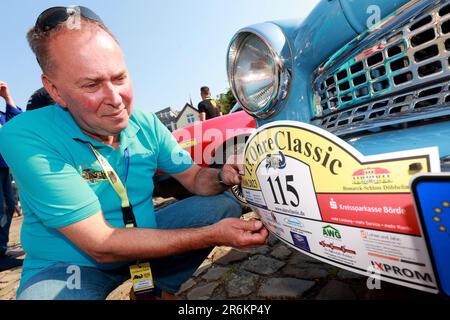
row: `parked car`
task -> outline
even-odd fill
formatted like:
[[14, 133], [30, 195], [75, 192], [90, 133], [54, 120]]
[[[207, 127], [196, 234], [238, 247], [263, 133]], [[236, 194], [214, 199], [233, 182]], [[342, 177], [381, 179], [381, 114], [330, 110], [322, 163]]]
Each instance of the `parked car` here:
[[[190, 153], [193, 160], [201, 167], [213, 167], [220, 168], [231, 155], [242, 152], [246, 141], [256, 127], [256, 123], [253, 117], [244, 112], [238, 103], [232, 109], [229, 114], [202, 122], [197, 122], [192, 125], [174, 131], [173, 134], [182, 147]], [[153, 195], [166, 198], [171, 197], [181, 199], [191, 195], [181, 184], [169, 175], [162, 172], [158, 171], [154, 178], [154, 183], [155, 187]], [[239, 187], [233, 187], [232, 192], [240, 201], [244, 201]]]
[[[230, 43], [227, 55], [228, 78], [234, 95], [247, 113], [256, 119], [258, 130], [250, 139], [247, 147], [244, 182], [244, 193], [253, 209], [259, 213], [267, 228], [282, 240], [306, 254], [357, 273], [368, 274], [367, 267], [373, 267], [388, 281], [436, 293], [439, 287], [433, 275], [434, 265], [426, 248], [432, 248], [426, 231], [417, 230], [415, 234], [401, 234], [399, 225], [389, 225], [388, 215], [374, 215], [364, 219], [362, 213], [351, 215], [351, 210], [383, 207], [387, 202], [386, 184], [390, 181], [390, 172], [383, 168], [368, 166], [351, 171], [345, 176], [350, 185], [360, 183], [372, 184], [367, 189], [345, 188], [319, 193], [316, 188], [318, 184], [333, 187], [333, 180], [317, 174], [313, 183], [312, 176], [321, 169], [304, 160], [311, 155], [311, 144], [306, 143], [304, 159], [292, 153], [290, 141], [281, 148], [277, 142], [278, 130], [302, 127], [310, 130], [296, 131], [297, 150], [302, 150], [302, 139], [312, 131], [328, 139], [315, 149], [317, 162], [321, 161], [322, 150], [329, 141], [344, 141], [351, 145], [354, 158], [438, 146], [441, 171], [450, 171], [450, 4], [448, 0], [321, 0], [305, 20], [274, 21], [248, 26], [238, 31]], [[448, 270], [450, 225], [445, 225], [441, 214], [450, 207], [448, 197], [443, 197], [430, 209], [433, 232], [440, 235], [443, 270]], [[410, 176], [424, 168], [416, 163], [408, 163], [400, 173], [396, 162], [390, 170], [406, 179], [401, 188], [407, 201], [404, 207], [396, 207], [405, 226], [418, 220], [408, 183]], [[331, 147], [327, 147], [328, 153], [323, 157], [322, 168], [330, 161]], [[441, 280], [446, 279], [450, 293], [450, 274], [440, 273]], [[392, 191], [389, 198], [398, 201], [400, 192]], [[433, 152], [433, 168], [440, 168]], [[378, 217], [378, 226], [367, 220]], [[268, 132], [271, 138], [256, 139]], [[357, 196], [348, 190], [361, 190]], [[413, 213], [406, 219], [406, 208]], [[291, 156], [283, 154], [282, 149], [287, 149]], [[339, 207], [337, 201], [342, 201], [346, 206]], [[367, 207], [368, 199], [376, 199]], [[373, 198], [376, 188], [381, 191]], [[363, 207], [354, 206], [359, 200]], [[335, 159], [332, 164], [342, 164]]]

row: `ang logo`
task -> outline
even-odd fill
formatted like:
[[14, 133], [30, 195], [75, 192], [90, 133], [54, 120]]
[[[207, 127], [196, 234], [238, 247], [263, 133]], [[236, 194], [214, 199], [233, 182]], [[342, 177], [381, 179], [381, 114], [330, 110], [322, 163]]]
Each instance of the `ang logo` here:
[[286, 168], [286, 158], [284, 154], [283, 154], [280, 150], [278, 155], [266, 155], [266, 162], [265, 167], [268, 171], [270, 168], [277, 169], [282, 169]]
[[324, 236], [333, 238], [340, 239], [342, 238], [339, 230], [328, 225], [328, 226], [323, 227], [323, 234]]
[[394, 275], [399, 276], [404, 278], [415, 279], [425, 282], [429, 282], [431, 283], [433, 282], [430, 274], [428, 273], [420, 273], [419, 271], [415, 270], [413, 271], [407, 268], [402, 268], [384, 263], [374, 261], [370, 261], [375, 270], [377, 270], [385, 274]]

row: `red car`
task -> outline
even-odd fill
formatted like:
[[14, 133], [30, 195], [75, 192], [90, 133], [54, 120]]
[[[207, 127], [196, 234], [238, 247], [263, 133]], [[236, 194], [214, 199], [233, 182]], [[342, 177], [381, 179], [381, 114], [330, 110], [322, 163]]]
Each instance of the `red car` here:
[[[225, 163], [229, 156], [242, 152], [246, 141], [256, 127], [256, 123], [253, 117], [249, 115], [237, 104], [229, 114], [202, 122], [197, 122], [190, 126], [179, 129], [173, 132], [174, 137], [185, 150], [189, 151], [194, 162], [203, 167], [211, 167], [220, 168]], [[154, 178], [154, 196], [165, 197], [172, 197], [180, 199], [190, 196], [192, 194], [187, 190], [177, 181], [169, 175], [158, 170]], [[242, 196], [238, 187], [232, 188], [233, 193], [240, 201], [244, 201]]]

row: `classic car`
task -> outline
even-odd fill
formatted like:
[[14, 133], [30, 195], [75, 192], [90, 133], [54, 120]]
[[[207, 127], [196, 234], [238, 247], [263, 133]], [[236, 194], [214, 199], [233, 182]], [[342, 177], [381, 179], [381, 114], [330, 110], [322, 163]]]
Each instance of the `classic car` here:
[[365, 155], [435, 145], [439, 146], [443, 168], [448, 170], [450, 125], [448, 121], [450, 110], [449, 78], [450, 32], [450, 5], [448, 1], [368, 0], [322, 0], [305, 20], [268, 22], [247, 27], [237, 32], [230, 44], [228, 55], [228, 74], [231, 87], [236, 97], [245, 110], [256, 119], [258, 126], [277, 120], [294, 120], [310, 123], [325, 129], [346, 140]]
[[[335, 180], [322, 179], [311, 181], [315, 168], [304, 160], [304, 155], [311, 156], [311, 145], [306, 144], [305, 153], [297, 156], [287, 156], [276, 143], [277, 129], [291, 127], [302, 133], [318, 132], [329, 141], [340, 141], [357, 157], [376, 157], [382, 154], [406, 154], [407, 150], [434, 147], [434, 170], [450, 171], [450, 1], [439, 0], [321, 0], [305, 19], [266, 22], [242, 28], [232, 37], [227, 54], [227, 69], [230, 86], [239, 103], [257, 121], [257, 132], [250, 137], [245, 150], [250, 156], [245, 163], [249, 178], [244, 177], [243, 189], [246, 200], [259, 213], [267, 228], [282, 240], [306, 254], [361, 274], [373, 267], [393, 282], [437, 293], [437, 284], [433, 279], [432, 264], [426, 253], [430, 242], [425, 240], [427, 233], [418, 228], [413, 236], [402, 234], [397, 238], [403, 245], [391, 241], [399, 233], [394, 224], [387, 225], [388, 215], [352, 214], [350, 210], [383, 210], [384, 201], [401, 198], [394, 192], [387, 196], [373, 192], [346, 194], [345, 190], [377, 190], [391, 183], [393, 173], [404, 176], [403, 187], [408, 204], [404, 207], [391, 208], [385, 205], [385, 213], [401, 216], [409, 210], [413, 221], [417, 221], [408, 182], [413, 173], [424, 169], [420, 164], [412, 163], [400, 174], [394, 165], [390, 172], [384, 168], [368, 166], [352, 170], [346, 177], [351, 188], [342, 188], [326, 199], [316, 191], [319, 184], [331, 189]], [[440, 207], [431, 208], [433, 227], [445, 245], [441, 246], [443, 270], [448, 269], [450, 224], [445, 226], [443, 213], [450, 207], [448, 199], [442, 199]], [[331, 148], [327, 154], [324, 146], [317, 146], [315, 160], [323, 159], [322, 165], [331, 164]], [[267, 131], [276, 138], [269, 139], [251, 149], [251, 142]], [[391, 242], [375, 248], [370, 240], [384, 238]], [[409, 249], [424, 252], [424, 256], [405, 253], [405, 246], [414, 242]], [[447, 284], [447, 293], [450, 292], [450, 273], [446, 272]], [[349, 205], [339, 207], [337, 202], [345, 200]], [[369, 216], [380, 220], [375, 223], [364, 218]], [[367, 206], [370, 197], [378, 199]], [[358, 229], [358, 223], [365, 223], [365, 228]], [[297, 134], [299, 146], [303, 136]], [[345, 215], [357, 218], [341, 219]], [[305, 203], [305, 194], [311, 195]], [[330, 235], [329, 229], [337, 231]]]
[[[211, 167], [220, 168], [226, 161], [229, 157], [242, 151], [246, 141], [250, 135], [255, 129], [256, 123], [253, 117], [244, 112], [238, 103], [232, 109], [229, 114], [202, 122], [198, 122], [191, 125], [174, 131], [173, 135], [182, 147], [190, 153], [193, 160], [201, 167]], [[171, 197], [182, 199], [192, 194], [173, 178], [164, 172], [158, 171], [154, 178], [155, 191], [153, 195], [166, 198]], [[242, 197], [239, 186], [231, 188], [232, 193], [241, 201], [245, 201]]]

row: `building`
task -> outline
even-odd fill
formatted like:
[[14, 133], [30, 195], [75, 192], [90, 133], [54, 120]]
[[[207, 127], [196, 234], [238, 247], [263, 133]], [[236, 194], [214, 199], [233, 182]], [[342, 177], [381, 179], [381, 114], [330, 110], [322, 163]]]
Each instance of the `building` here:
[[190, 125], [198, 121], [199, 121], [199, 114], [198, 110], [188, 103], [187, 102], [181, 112], [179, 112], [179, 113], [176, 120], [176, 128], [179, 129]]
[[179, 112], [169, 107], [155, 113], [159, 120], [171, 131], [173, 131], [177, 129], [176, 123]]

